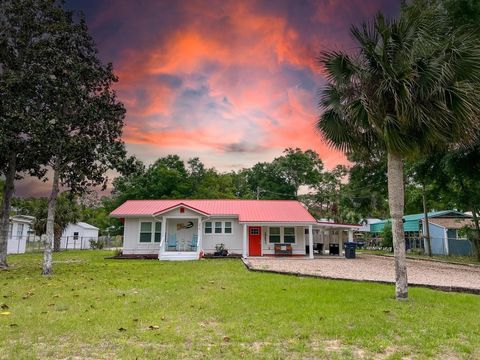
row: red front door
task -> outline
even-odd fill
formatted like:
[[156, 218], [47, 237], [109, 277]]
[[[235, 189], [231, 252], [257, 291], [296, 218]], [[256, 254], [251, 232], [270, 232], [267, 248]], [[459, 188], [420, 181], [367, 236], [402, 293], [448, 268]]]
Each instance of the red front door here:
[[249, 234], [249, 256], [261, 256], [261, 227], [250, 227], [248, 228]]

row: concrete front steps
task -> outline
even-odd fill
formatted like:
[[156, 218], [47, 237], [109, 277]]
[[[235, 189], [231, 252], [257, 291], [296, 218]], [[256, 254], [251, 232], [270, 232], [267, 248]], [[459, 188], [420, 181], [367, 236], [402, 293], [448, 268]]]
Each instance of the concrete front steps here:
[[159, 258], [159, 260], [164, 261], [178, 261], [193, 260], [197, 260], [199, 259], [199, 255], [197, 252], [193, 251], [183, 252], [169, 251], [167, 252], [161, 252]]

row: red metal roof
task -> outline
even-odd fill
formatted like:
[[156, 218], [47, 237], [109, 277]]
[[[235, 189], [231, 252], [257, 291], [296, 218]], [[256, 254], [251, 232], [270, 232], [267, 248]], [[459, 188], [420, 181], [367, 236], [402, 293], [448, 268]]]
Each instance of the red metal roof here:
[[300, 202], [293, 200], [128, 200], [109, 215], [115, 217], [150, 216], [162, 212], [167, 209], [183, 204], [190, 208], [199, 210], [210, 215], [234, 215], [238, 216], [240, 222], [310, 222], [317, 223], [314, 218]]

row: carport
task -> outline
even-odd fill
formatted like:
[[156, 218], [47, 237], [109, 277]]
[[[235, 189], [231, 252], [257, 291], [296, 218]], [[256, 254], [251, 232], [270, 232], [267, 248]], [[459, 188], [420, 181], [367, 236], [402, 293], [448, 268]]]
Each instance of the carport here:
[[316, 225], [313, 226], [313, 247], [320, 255], [325, 254], [329, 254], [332, 249], [332, 254], [338, 251], [338, 255], [343, 255], [343, 244], [346, 242], [353, 242], [354, 236], [354, 231], [359, 229], [360, 225], [339, 223], [326, 221], [318, 221]]

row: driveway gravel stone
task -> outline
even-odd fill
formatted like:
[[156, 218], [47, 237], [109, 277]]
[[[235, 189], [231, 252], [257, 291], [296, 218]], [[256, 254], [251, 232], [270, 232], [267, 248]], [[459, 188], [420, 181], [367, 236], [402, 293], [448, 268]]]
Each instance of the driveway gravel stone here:
[[[342, 257], [330, 256], [322, 256], [312, 260], [304, 258], [248, 258], [245, 262], [250, 269], [311, 276], [315, 276], [327, 278], [394, 283], [394, 257], [379, 256], [363, 254], [357, 254], [356, 259], [346, 259]], [[407, 259], [408, 278], [409, 284], [432, 287], [447, 290], [462, 290], [480, 294], [480, 267], [476, 266], [460, 265], [431, 261]]]

